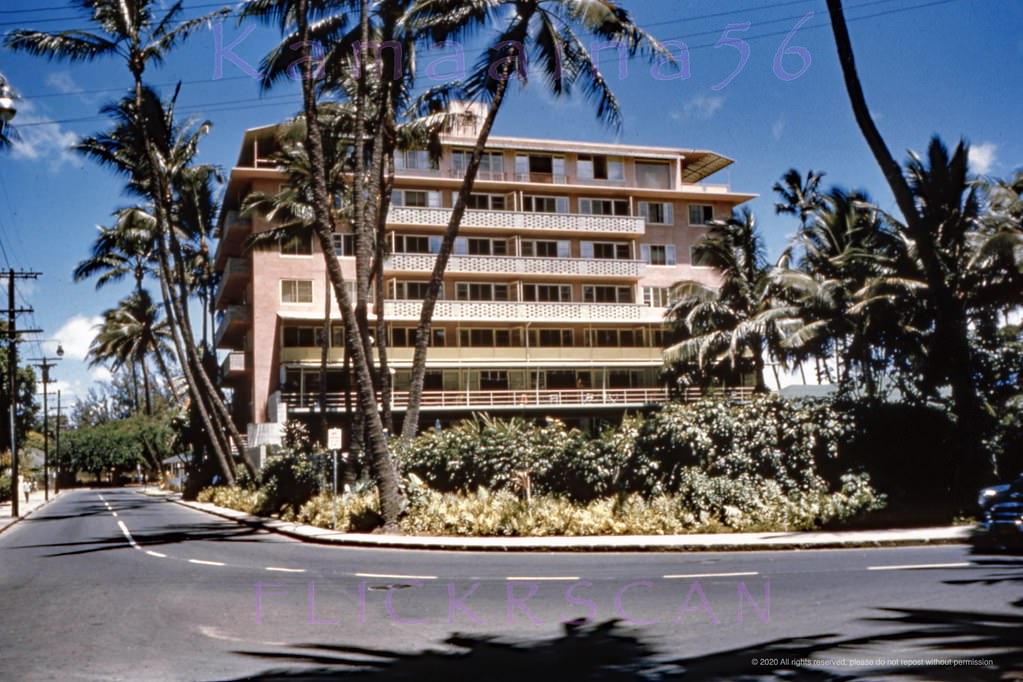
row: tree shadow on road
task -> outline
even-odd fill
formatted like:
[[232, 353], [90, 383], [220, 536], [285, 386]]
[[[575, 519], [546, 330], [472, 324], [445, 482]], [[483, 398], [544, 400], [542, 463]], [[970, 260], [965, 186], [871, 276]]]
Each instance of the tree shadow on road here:
[[[203, 524], [192, 524], [173, 526], [164, 526], [160, 530], [151, 532], [132, 532], [132, 536], [138, 546], [142, 548], [201, 541], [238, 542], [259, 542], [270, 534], [266, 531], [256, 528], [214, 522]], [[79, 548], [42, 555], [46, 557], [57, 557], [86, 554], [112, 550], [126, 549], [130, 547], [124, 535], [118, 531], [107, 536], [72, 542], [35, 544], [14, 546], [9, 549], [54, 548]]]
[[[881, 615], [867, 620], [877, 632], [856, 638], [822, 634], [771, 640], [704, 655], [668, 658], [658, 650], [640, 630], [626, 627], [616, 620], [593, 625], [584, 621], [567, 623], [560, 637], [535, 642], [515, 642], [488, 635], [454, 635], [443, 642], [447, 649], [409, 653], [325, 643], [298, 644], [279, 652], [239, 651], [235, 653], [284, 665], [239, 680], [483, 679], [498, 682], [527, 679], [590, 680], [677, 679], [731, 681], [758, 680], [793, 680], [836, 681], [894, 678], [928, 680], [934, 682], [951, 681], [1023, 679], [1023, 613], [903, 608], [878, 608]], [[953, 585], [974, 586], [1023, 581], [1023, 560], [989, 560], [981, 563], [994, 572], [975, 579], [944, 581]], [[955, 665], [939, 662], [950, 659], [981, 661], [983, 665]], [[833, 663], [842, 659], [858, 659], [859, 667]], [[1010, 604], [1017, 609], [1023, 608], [1023, 599]]]

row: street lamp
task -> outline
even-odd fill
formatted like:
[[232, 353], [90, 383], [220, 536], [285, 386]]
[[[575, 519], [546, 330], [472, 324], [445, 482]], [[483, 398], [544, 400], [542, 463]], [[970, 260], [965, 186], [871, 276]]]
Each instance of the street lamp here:
[[44, 488], [44, 499], [48, 501], [49, 497], [49, 442], [48, 419], [48, 392], [47, 385], [52, 382], [49, 377], [49, 369], [55, 365], [57, 360], [60, 360], [64, 354], [63, 346], [58, 342], [56, 352], [57, 358], [52, 358], [44, 357], [30, 359], [30, 361], [37, 362], [36, 367], [40, 368], [42, 376], [43, 391], [44, 437], [44, 464], [43, 468]]
[[17, 113], [17, 109], [14, 103], [17, 97], [4, 76], [0, 73], [0, 137], [1, 139], [7, 126]]

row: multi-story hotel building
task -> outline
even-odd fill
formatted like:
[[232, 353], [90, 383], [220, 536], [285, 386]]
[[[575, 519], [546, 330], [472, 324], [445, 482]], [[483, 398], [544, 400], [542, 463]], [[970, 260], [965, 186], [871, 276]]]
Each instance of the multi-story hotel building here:
[[[714, 281], [715, 271], [693, 262], [691, 248], [711, 220], [728, 218], [733, 207], [754, 197], [705, 180], [733, 162], [710, 151], [507, 137], [491, 137], [435, 312], [422, 412], [424, 422], [447, 421], [477, 412], [553, 416], [575, 421], [637, 409], [668, 396], [658, 379], [662, 363], [663, 321], [670, 285], [684, 278]], [[271, 227], [258, 217], [240, 218], [237, 210], [249, 191], [276, 192], [284, 178], [269, 157], [276, 147], [276, 126], [248, 130], [225, 194], [215, 265], [222, 275], [215, 303], [223, 316], [216, 335], [217, 348], [229, 351], [223, 364], [223, 382], [233, 389], [235, 415], [241, 427], [247, 426], [251, 444], [273, 440], [284, 420], [313, 412], [319, 404], [322, 333], [328, 289], [324, 263], [316, 240], [294, 239], [273, 250], [245, 250], [248, 235]], [[396, 417], [405, 405], [419, 305], [475, 138], [473, 130], [456, 130], [443, 138], [443, 156], [434, 164], [425, 151], [398, 153], [393, 204], [388, 216], [389, 257], [385, 269], [385, 313]], [[326, 375], [328, 419], [340, 421], [344, 408], [340, 311], [329, 303], [332, 326]], [[337, 234], [335, 247], [347, 280], [354, 278], [351, 235]]]

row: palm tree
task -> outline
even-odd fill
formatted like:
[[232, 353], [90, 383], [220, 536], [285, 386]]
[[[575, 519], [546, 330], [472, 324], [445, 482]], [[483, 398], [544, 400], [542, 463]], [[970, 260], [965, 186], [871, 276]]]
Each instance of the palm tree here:
[[116, 371], [126, 365], [132, 368], [140, 368], [143, 378], [146, 415], [152, 415], [150, 380], [148, 362], [151, 356], [165, 376], [169, 374], [163, 357], [169, 350], [168, 341], [172, 335], [167, 321], [160, 319], [158, 310], [147, 290], [141, 289], [119, 302], [117, 307], [106, 310], [98, 332], [90, 346], [90, 367], [109, 362], [111, 371]]
[[713, 223], [708, 232], [694, 245], [694, 259], [715, 267], [720, 274], [720, 285], [714, 286], [695, 280], [682, 280], [673, 286], [673, 302], [666, 315], [674, 321], [682, 339], [664, 350], [666, 364], [694, 364], [701, 375], [734, 377], [736, 373], [753, 372], [756, 391], [767, 391], [763, 376], [765, 352], [776, 356], [782, 325], [792, 318], [792, 310], [777, 308], [771, 294], [770, 280], [771, 268], [766, 259], [763, 240], [757, 229], [755, 216], [746, 208], [735, 211], [727, 221]]
[[772, 190], [779, 195], [780, 201], [775, 204], [775, 210], [777, 214], [795, 215], [799, 217], [801, 228], [805, 227], [808, 218], [821, 207], [822, 197], [820, 186], [824, 173], [811, 170], [807, 172], [805, 180], [796, 168], [791, 168], [782, 177], [780, 181], [775, 183]]
[[618, 101], [580, 37], [580, 33], [625, 47], [631, 56], [644, 49], [650, 57], [671, 58], [670, 53], [636, 24], [626, 9], [609, 0], [480, 0], [471, 4], [454, 0], [423, 0], [412, 4], [404, 22], [438, 43], [461, 37], [491, 23], [498, 26], [497, 34], [459, 91], [466, 97], [486, 104], [486, 112], [479, 126], [477, 136], [430, 279], [417, 328], [408, 401], [402, 432], [402, 440], [409, 443], [417, 433], [433, 313], [442, 285], [444, 275], [495, 119], [504, 101], [512, 76], [526, 86], [529, 74], [528, 61], [531, 56], [539, 66], [540, 80], [556, 96], [567, 95], [577, 86], [593, 104], [596, 117], [613, 128], [620, 128], [622, 121]]
[[191, 159], [190, 154], [173, 160], [170, 153], [183, 147], [167, 146], [167, 133], [174, 131], [173, 120], [168, 121], [158, 98], [146, 95], [143, 80], [144, 71], [150, 63], [160, 63], [173, 47], [214, 16], [227, 14], [226, 10], [192, 20], [178, 21], [184, 8], [181, 0], [173, 4], [158, 21], [154, 14], [155, 0], [84, 0], [78, 5], [88, 13], [88, 19], [99, 31], [93, 32], [78, 29], [52, 33], [29, 30], [17, 30], [7, 34], [6, 45], [17, 51], [73, 62], [87, 62], [103, 56], [116, 55], [123, 59], [132, 76], [134, 89], [133, 106], [121, 105], [133, 136], [137, 162], [131, 176], [133, 186], [144, 188], [152, 201], [158, 234], [157, 251], [167, 316], [174, 330], [175, 344], [182, 370], [228, 482], [233, 482], [232, 463], [226, 456], [227, 439], [221, 438], [225, 428], [247, 468], [254, 473], [255, 468], [225, 405], [197, 355], [188, 319], [187, 305], [175, 295], [172, 283], [176, 281], [180, 290], [186, 287], [180, 245], [172, 225], [173, 178]]

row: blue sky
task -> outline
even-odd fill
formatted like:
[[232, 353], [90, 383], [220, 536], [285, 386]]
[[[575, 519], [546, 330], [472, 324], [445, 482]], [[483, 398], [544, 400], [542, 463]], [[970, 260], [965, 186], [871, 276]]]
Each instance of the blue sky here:
[[[852, 118], [836, 57], [823, 0], [623, 0], [641, 25], [660, 40], [682, 40], [689, 49], [689, 77], [667, 80], [651, 77], [651, 64], [635, 59], [621, 74], [614, 50], [602, 51], [602, 68], [620, 100], [625, 125], [616, 133], [595, 121], [590, 105], [579, 96], [557, 99], [544, 93], [539, 80], [516, 92], [497, 120], [495, 133], [711, 149], [735, 159], [735, 165], [713, 178], [741, 191], [761, 194], [753, 203], [773, 258], [794, 229], [790, 218], [774, 216], [772, 184], [789, 168], [826, 170], [826, 183], [867, 189], [885, 209], [895, 210], [888, 190]], [[74, 284], [70, 271], [88, 254], [97, 224], [107, 224], [113, 210], [128, 203], [117, 177], [76, 157], [67, 147], [80, 137], [106, 128], [97, 110], [120, 96], [130, 82], [120, 63], [112, 60], [85, 65], [55, 63], [0, 51], [0, 70], [23, 97], [16, 122], [23, 140], [0, 160], [0, 266], [43, 271], [37, 282], [19, 282], [19, 303], [33, 306], [36, 312], [19, 320], [63, 341], [66, 360], [52, 373], [67, 396], [82, 396], [102, 370], [89, 370], [83, 361], [97, 316], [127, 291], [128, 285], [96, 291], [91, 283]], [[1023, 166], [1023, 140], [1018, 132], [1020, 94], [1023, 90], [1023, 4], [1014, 0], [845, 0], [866, 98], [896, 158], [905, 159], [907, 149], [923, 150], [935, 132], [952, 145], [962, 136], [973, 144], [974, 171], [1002, 177]], [[179, 110], [212, 121], [214, 128], [201, 147], [200, 160], [229, 168], [236, 159], [242, 129], [278, 121], [296, 112], [300, 103], [293, 83], [262, 97], [248, 72], [274, 43], [274, 34], [261, 28], [247, 34], [231, 20], [221, 28], [222, 47], [234, 43], [235, 62], [218, 52], [213, 30], [200, 31], [148, 78], [167, 93], [182, 80]], [[59, 0], [5, 0], [0, 11], [0, 33], [16, 28], [55, 30], [83, 27], [85, 22]], [[801, 24], [787, 43], [790, 53], [801, 47], [809, 63], [791, 53], [776, 66], [776, 56], [796, 24]], [[189, 17], [214, 8], [208, 0], [186, 0]], [[740, 50], [726, 43], [730, 37], [748, 43], [748, 61], [739, 70]], [[53, 347], [28, 344], [22, 355], [37, 356]], [[470, 64], [482, 37], [464, 47]], [[419, 58], [427, 64], [449, 53], [426, 53]]]

